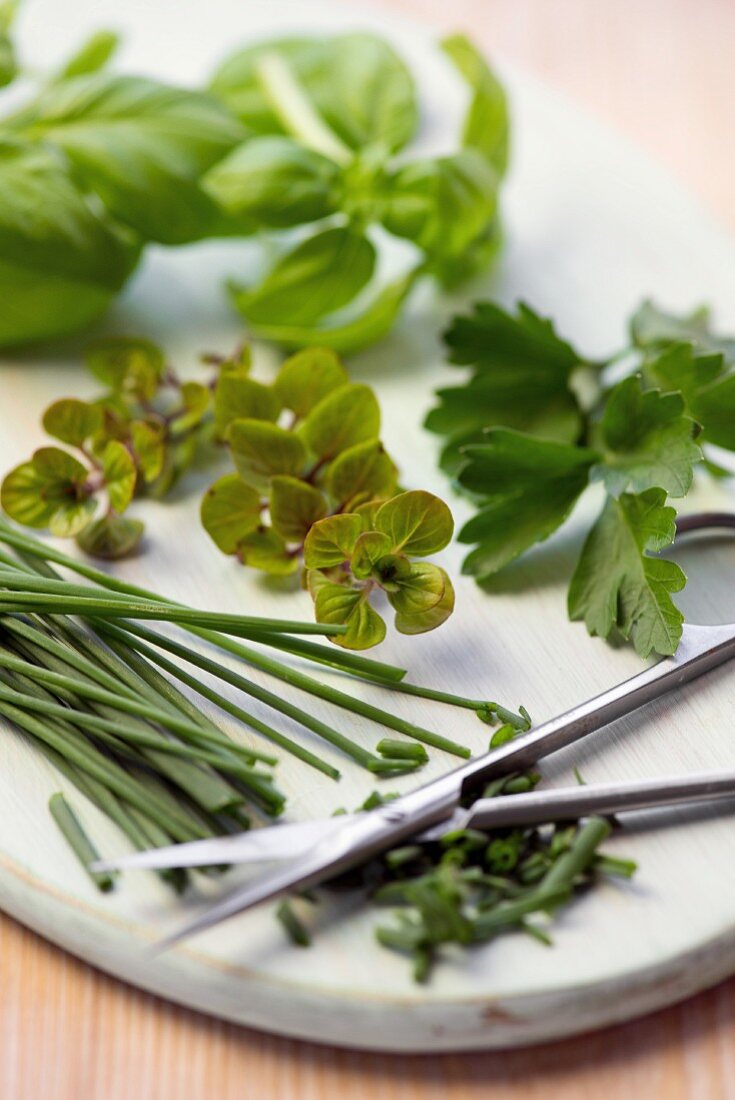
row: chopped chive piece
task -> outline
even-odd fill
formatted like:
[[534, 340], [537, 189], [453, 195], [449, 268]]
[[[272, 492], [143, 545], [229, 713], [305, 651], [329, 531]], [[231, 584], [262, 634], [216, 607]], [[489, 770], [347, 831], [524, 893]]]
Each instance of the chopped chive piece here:
[[417, 764], [425, 764], [430, 759], [424, 745], [417, 743], [405, 742], [386, 738], [381, 740], [376, 747], [379, 754], [387, 759], [411, 761]]
[[292, 943], [301, 947], [310, 947], [311, 938], [307, 928], [295, 911], [292, 903], [288, 900], [284, 900], [279, 905], [276, 911], [276, 916], [286, 931]]

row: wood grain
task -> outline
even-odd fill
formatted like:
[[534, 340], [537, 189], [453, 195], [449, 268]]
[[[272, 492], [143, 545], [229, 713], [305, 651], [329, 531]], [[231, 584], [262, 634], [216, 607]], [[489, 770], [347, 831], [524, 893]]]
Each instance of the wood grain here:
[[[718, 1100], [735, 1096], [735, 981], [645, 1020], [574, 1041], [508, 1054], [409, 1058], [352, 1054], [278, 1039], [235, 1028], [171, 1006], [100, 975], [7, 920], [0, 921], [0, 1096], [5, 1100], [191, 1100], [211, 1093], [221, 1100], [411, 1100], [415, 1098], [516, 1097], [577, 1099], [596, 1087], [607, 1100], [627, 1096], [666, 1100]], [[735, 223], [735, 162], [731, 148], [732, 57], [735, 40], [735, 8], [725, 0], [597, 0], [555, 0], [454, 0], [450, 7], [440, 0], [387, 0], [383, 5], [432, 20], [439, 26], [466, 26], [493, 51], [510, 57], [565, 90], [665, 162], [731, 224]]]

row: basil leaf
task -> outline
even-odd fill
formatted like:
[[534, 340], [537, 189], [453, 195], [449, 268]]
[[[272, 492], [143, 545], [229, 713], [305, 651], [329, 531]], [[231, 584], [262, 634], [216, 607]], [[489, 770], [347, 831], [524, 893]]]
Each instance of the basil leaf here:
[[104, 68], [118, 50], [120, 43], [120, 36], [112, 30], [102, 30], [92, 34], [66, 62], [56, 77], [56, 81], [63, 81], [79, 76], [97, 72]]
[[316, 522], [307, 535], [304, 546], [304, 563], [307, 569], [324, 569], [334, 567], [350, 559], [362, 530], [361, 518], [357, 514], [346, 513], [325, 518]]
[[72, 398], [67, 398], [55, 402], [44, 411], [42, 422], [44, 429], [48, 434], [66, 443], [79, 447], [102, 428], [103, 412], [99, 406]]
[[387, 185], [387, 196], [381, 220], [390, 233], [412, 240], [431, 257], [454, 258], [462, 256], [468, 246], [482, 234], [495, 216], [498, 177], [495, 171], [481, 153], [472, 148], [451, 156], [416, 161], [399, 168], [390, 178]]
[[337, 320], [326, 319], [318, 324], [295, 324], [288, 321], [251, 323], [254, 333], [263, 339], [273, 341], [289, 348], [323, 346], [342, 354], [354, 353], [384, 338], [394, 325], [402, 307], [420, 272], [418, 268], [380, 290], [354, 316]]
[[129, 244], [92, 209], [49, 151], [29, 146], [7, 137], [0, 140], [0, 346], [63, 335], [85, 325], [102, 313], [123, 283], [137, 261], [137, 248]]
[[463, 129], [463, 145], [478, 149], [502, 177], [507, 167], [509, 146], [509, 121], [507, 99], [502, 86], [493, 73], [485, 59], [468, 38], [462, 35], [455, 35], [447, 38], [441, 43], [443, 50], [450, 58], [471, 89], [472, 96]]
[[433, 630], [442, 624], [453, 613], [455, 602], [455, 595], [453, 586], [449, 577], [444, 571], [440, 570], [443, 575], [444, 583], [444, 591], [439, 601], [425, 610], [412, 613], [397, 611], [395, 618], [395, 627], [401, 634], [412, 635]]
[[285, 60], [319, 114], [350, 148], [359, 149], [369, 144], [379, 143], [392, 152], [403, 148], [414, 135], [418, 118], [413, 81], [404, 64], [387, 42], [372, 34], [339, 35], [330, 39], [290, 38], [265, 41], [239, 51], [224, 62], [212, 78], [211, 89], [250, 128], [258, 133], [283, 133], [277, 110], [265, 92], [258, 75], [258, 65], [264, 56], [275, 52]]
[[337, 195], [338, 170], [336, 165], [324, 156], [305, 148], [289, 138], [277, 136], [263, 136], [240, 145], [208, 172], [204, 180], [204, 188], [218, 204], [227, 219], [229, 232], [252, 234], [264, 228], [277, 229], [291, 227], [325, 218], [338, 210]]
[[243, 137], [241, 128], [222, 106], [205, 94], [180, 89], [143, 78], [93, 73], [50, 87], [16, 122], [27, 135], [55, 144], [70, 158], [77, 181], [97, 194], [111, 213], [150, 240], [174, 245], [206, 236], [216, 230], [219, 213], [215, 202], [199, 185], [200, 177]]
[[332, 227], [302, 242], [278, 261], [260, 284], [253, 289], [235, 288], [233, 295], [236, 306], [257, 332], [261, 326], [288, 325], [309, 325], [348, 304], [369, 281], [373, 273], [376, 255], [374, 247], [366, 237], [349, 227]]

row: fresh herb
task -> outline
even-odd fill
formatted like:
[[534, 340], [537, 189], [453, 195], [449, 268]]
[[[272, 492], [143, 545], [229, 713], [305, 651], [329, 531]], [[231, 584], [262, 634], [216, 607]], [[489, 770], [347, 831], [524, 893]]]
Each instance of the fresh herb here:
[[[252, 731], [332, 778], [340, 776], [336, 768], [311, 750], [215, 689], [217, 679], [294, 721], [376, 774], [387, 775], [413, 770], [424, 759], [421, 751], [408, 759], [390, 758], [368, 751], [332, 725], [282, 696], [283, 683], [416, 741], [462, 757], [470, 756], [469, 748], [279, 661], [262, 647], [293, 653], [318, 665], [325, 664], [389, 690], [406, 676], [404, 670], [355, 654], [319, 644], [290, 632], [304, 630], [309, 634], [345, 630], [341, 625], [303, 624], [241, 616], [205, 613], [165, 600], [151, 592], [110, 575], [34, 539], [0, 519], [0, 541], [18, 556], [0, 550], [0, 627], [16, 640], [11, 650], [0, 650], [0, 675], [29, 678], [59, 698], [49, 702], [27, 701], [23, 704], [34, 713], [59, 718], [54, 706], [65, 701], [70, 691], [88, 701], [82, 709], [99, 705], [160, 726], [195, 745], [180, 751], [209, 762], [210, 740], [215, 739], [217, 752], [229, 743], [207, 723], [206, 744], [191, 723], [202, 720], [159, 669], [238, 719]], [[185, 644], [131, 620], [142, 619], [175, 622], [179, 627], [278, 681], [276, 692]], [[442, 702], [475, 710], [484, 721], [492, 715], [511, 714], [495, 703], [474, 701], [442, 693]], [[109, 730], [104, 722], [83, 715], [76, 720], [96, 735], [119, 732], [118, 726]], [[83, 617], [95, 630], [91, 640], [72, 629], [71, 615]], [[92, 583], [80, 586], [62, 578], [53, 566], [79, 574]], [[35, 629], [28, 638], [27, 615], [52, 627], [50, 641], [45, 629]], [[186, 716], [164, 713], [160, 704], [162, 695]], [[404, 685], [413, 695], [433, 694], [419, 685]], [[186, 671], [182, 663], [205, 672], [207, 681]], [[248, 759], [273, 759], [248, 749]], [[6, 713], [0, 688], [0, 713]], [[55, 638], [60, 623], [65, 637]], [[74, 645], [65, 644], [70, 631]]]
[[439, 391], [440, 404], [429, 414], [426, 427], [448, 438], [440, 462], [479, 508], [458, 534], [460, 541], [476, 545], [464, 561], [464, 571], [484, 583], [535, 544], [544, 541], [565, 522], [589, 483], [601, 483], [607, 495], [600, 514], [585, 542], [571, 580], [568, 603], [570, 618], [584, 620], [590, 633], [608, 638], [616, 633], [631, 641], [640, 655], [674, 653], [680, 639], [683, 617], [671, 597], [685, 585], [685, 576], [676, 563], [654, 556], [674, 541], [676, 511], [667, 501], [686, 497], [696, 469], [719, 470], [708, 444], [735, 451], [735, 341], [714, 335], [704, 309], [678, 318], [645, 301], [631, 319], [629, 344], [615, 356], [598, 362], [585, 357], [557, 334], [552, 324], [522, 304], [514, 315], [491, 303], [479, 303], [471, 315], [456, 317], [446, 336], [452, 363], [472, 369], [466, 383]]
[[[412, 77], [401, 59], [386, 42], [370, 34], [347, 34], [328, 39], [285, 39], [263, 42], [239, 51], [224, 62], [213, 78], [211, 89], [256, 136], [221, 161], [207, 175], [205, 184], [232, 221], [233, 232], [245, 233], [266, 228], [283, 238], [281, 255], [258, 283], [232, 289], [233, 300], [254, 333], [290, 346], [326, 345], [345, 353], [374, 342], [389, 330], [416, 280], [428, 274], [449, 287], [489, 265], [499, 245], [497, 202], [499, 184], [507, 163], [508, 121], [505, 94], [483, 59], [468, 40], [459, 36], [445, 40], [441, 46], [469, 87], [472, 95], [458, 151], [442, 157], [407, 159], [407, 149], [418, 127], [418, 107]], [[403, 273], [387, 284], [375, 273], [381, 266], [381, 237], [378, 229], [409, 243], [411, 256]], [[294, 246], [291, 234], [296, 227], [306, 230]]]
[[[232, 289], [232, 298], [254, 332], [288, 345], [327, 344], [346, 352], [379, 339], [389, 330], [417, 279], [428, 274], [448, 286], [487, 266], [499, 245], [497, 194], [506, 159], [508, 124], [504, 93], [482, 58], [466, 39], [450, 39], [442, 45], [471, 90], [471, 101], [459, 151], [442, 157], [406, 160], [406, 148], [417, 128], [418, 108], [413, 78], [400, 58], [384, 40], [367, 34], [265, 42], [235, 53], [216, 71], [208, 91], [185, 89], [107, 69], [118, 45], [116, 35], [100, 30], [54, 72], [40, 77], [29, 70], [30, 98], [0, 122], [0, 346], [61, 336], [83, 328], [102, 313], [134, 270], [146, 243], [174, 245], [210, 238], [269, 234], [281, 255], [258, 283]], [[10, 31], [16, 4], [10, 0], [0, 4], [0, 85], [11, 82], [19, 71]], [[404, 243], [410, 259], [390, 282], [376, 274], [387, 234]]]
[[202, 499], [201, 522], [219, 549], [268, 574], [289, 575], [305, 564], [305, 582], [313, 598], [318, 620], [347, 627], [335, 640], [348, 649], [362, 649], [379, 643], [385, 636], [385, 623], [370, 601], [381, 590], [395, 612], [396, 629], [408, 635], [437, 628], [452, 613], [455, 593], [444, 569], [424, 561], [412, 561], [443, 549], [451, 537], [454, 523], [445, 503], [425, 491], [398, 492], [397, 469], [380, 441], [380, 407], [370, 386], [352, 383], [334, 351], [312, 347], [287, 359], [270, 387], [251, 378], [245, 361], [223, 364], [215, 390], [214, 413], [217, 431], [228, 443], [237, 472], [224, 475], [213, 484]]
[[81, 864], [94, 883], [101, 892], [110, 892], [114, 887], [114, 877], [110, 874], [91, 871], [89, 866], [99, 859], [99, 854], [70, 805], [61, 793], [57, 792], [49, 799], [49, 810], [59, 829]]
[[[631, 878], [637, 867], [632, 861], [608, 856], [598, 850], [613, 829], [610, 821], [595, 816], [583, 823], [505, 828], [488, 832], [472, 829], [456, 829], [432, 844], [405, 844], [390, 850], [356, 872], [349, 872], [328, 885], [327, 890], [361, 887], [376, 906], [397, 908], [395, 923], [378, 926], [375, 936], [381, 945], [410, 957], [415, 978], [419, 983], [427, 980], [447, 945], [469, 948], [510, 932], [524, 932], [548, 946], [552, 942], [544, 925], [552, 915], [576, 895], [607, 877]], [[540, 779], [537, 773], [501, 777], [487, 786], [482, 797], [510, 796], [532, 789]], [[310, 942], [305, 928], [290, 907], [277, 913], [293, 941], [303, 946]], [[358, 809], [371, 811], [398, 796], [374, 792]], [[540, 916], [544, 924], [530, 920]]]
[[[166, 495], [190, 467], [216, 457], [213, 391], [221, 363], [206, 360], [218, 370], [204, 381], [181, 380], [159, 346], [143, 338], [117, 337], [97, 342], [88, 349], [85, 362], [91, 374], [107, 388], [101, 395], [86, 402], [72, 397], [55, 401], [45, 411], [41, 422], [48, 435], [66, 446], [44, 446], [5, 476], [0, 493], [3, 508], [12, 519], [35, 528], [48, 528], [54, 536], [73, 537], [85, 552], [102, 559], [117, 559], [136, 551], [144, 530], [142, 522], [125, 514], [134, 497], [146, 496], [158, 499]], [[226, 363], [243, 361], [249, 354], [246, 348]]]

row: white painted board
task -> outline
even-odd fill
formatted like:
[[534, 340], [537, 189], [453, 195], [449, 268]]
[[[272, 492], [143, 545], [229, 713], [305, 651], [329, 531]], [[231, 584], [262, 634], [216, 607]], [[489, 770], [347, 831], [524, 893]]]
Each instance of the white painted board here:
[[[640, 870], [632, 885], [605, 885], [571, 905], [555, 922], [552, 950], [516, 934], [476, 951], [449, 956], [426, 987], [415, 986], [405, 961], [373, 944], [375, 914], [351, 901], [324, 915], [311, 950], [292, 949], [268, 908], [243, 916], [164, 955], [152, 957], [148, 945], [183, 919], [198, 899], [176, 900], [150, 874], [128, 875], [112, 896], [96, 893], [58, 835], [45, 809], [48, 795], [66, 784], [12, 731], [3, 731], [0, 776], [0, 906], [64, 948], [132, 983], [210, 1013], [276, 1032], [350, 1046], [413, 1051], [511, 1046], [561, 1036], [633, 1016], [685, 996], [735, 970], [735, 834], [732, 818], [679, 811], [646, 822], [639, 816], [607, 845], [610, 851], [639, 860]], [[735, 247], [673, 181], [631, 148], [524, 75], [502, 68], [512, 94], [515, 150], [506, 196], [507, 247], [493, 278], [471, 290], [510, 304], [520, 297], [557, 318], [562, 332], [592, 354], [604, 354], [622, 344], [624, 319], [641, 297], [650, 293], [673, 309], [710, 301], [723, 325], [735, 330]], [[565, 586], [580, 530], [580, 518], [483, 596], [468, 578], [458, 580], [456, 616], [437, 633], [408, 641], [391, 638], [380, 650], [385, 659], [410, 664], [411, 678], [515, 705], [522, 701], [539, 721], [638, 671], [639, 660], [626, 649], [614, 650], [565, 619]], [[194, 82], [241, 39], [279, 31], [372, 28], [389, 35], [410, 60], [422, 84], [424, 149], [449, 149], [463, 102], [461, 87], [423, 29], [373, 12], [315, 3], [213, 0], [29, 0], [22, 22], [23, 41], [34, 62], [51, 61], [90, 29], [108, 24], [126, 31], [125, 67]], [[543, 764], [548, 783], [568, 783], [577, 764], [588, 782], [735, 765], [732, 671], [726, 668]], [[248, 274], [249, 248], [233, 243], [150, 251], [139, 275], [111, 312], [102, 331], [143, 333], [163, 340], [181, 370], [193, 369], [199, 351], [231, 348], [242, 333], [220, 287], [224, 276]], [[435, 462], [437, 444], [420, 427], [435, 388], [450, 381], [437, 333], [468, 297], [443, 301], [420, 293], [389, 340], [351, 362], [353, 376], [376, 384], [385, 413], [384, 440], [400, 464], [407, 485], [449, 492]], [[197, 524], [198, 487], [169, 503], [136, 505], [150, 532], [144, 555], [116, 567], [121, 575], [202, 607], [309, 618], [309, 598], [272, 588], [219, 554]], [[39, 412], [53, 397], [92, 392], [92, 383], [77, 363], [83, 339], [57, 356], [9, 355], [0, 372], [0, 467], [7, 468], [40, 443]], [[682, 604], [695, 621], [735, 620], [735, 543], [724, 539], [706, 550], [683, 550], [678, 559], [694, 573]], [[348, 764], [338, 785], [285, 758], [278, 769], [293, 820], [360, 803], [372, 786], [369, 776]], [[483, 750], [489, 732], [471, 715], [401, 697], [394, 708]], [[73, 791], [72, 799], [105, 852], [123, 851], [125, 841]], [[367, 722], [345, 717], [345, 728], [371, 746], [382, 733]], [[696, 503], [732, 506], [727, 485], [700, 491]], [[274, 349], [261, 349], [258, 368], [267, 376], [278, 360]], [[435, 752], [427, 777], [451, 766], [451, 759]], [[457, 575], [463, 551], [455, 546], [443, 557]], [[373, 700], [384, 701], [379, 690], [355, 687]], [[454, 500], [457, 519], [467, 514], [464, 503]]]

